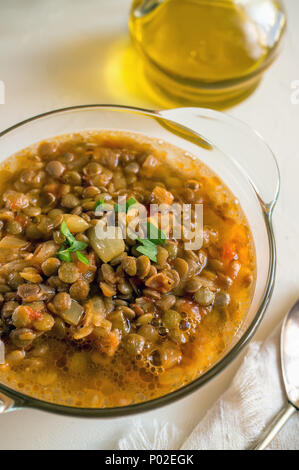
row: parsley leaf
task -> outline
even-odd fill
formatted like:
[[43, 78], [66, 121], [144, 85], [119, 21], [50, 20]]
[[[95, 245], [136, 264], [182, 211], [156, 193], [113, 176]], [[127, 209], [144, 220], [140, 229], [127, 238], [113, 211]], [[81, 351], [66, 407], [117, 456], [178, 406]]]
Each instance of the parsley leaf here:
[[135, 205], [137, 201], [133, 198], [129, 198], [127, 202], [126, 203], [126, 212], [128, 212], [131, 207], [131, 206]]
[[135, 249], [140, 253], [143, 254], [148, 257], [151, 261], [156, 262], [157, 262], [157, 247], [154, 243], [147, 239], [137, 238], [137, 241], [142, 244]]
[[117, 213], [122, 212], [127, 213], [131, 207], [131, 206], [135, 205], [137, 201], [133, 198], [129, 198], [127, 202], [124, 204], [116, 204], [114, 207], [114, 211]]
[[146, 234], [147, 238], [137, 238], [137, 240], [141, 245], [136, 248], [137, 251], [147, 256], [152, 262], [157, 262], [157, 245], [161, 245], [164, 244], [167, 238], [165, 233], [160, 229], [150, 222], [146, 222]]
[[89, 261], [87, 257], [86, 257], [81, 253], [78, 251], [77, 250], [76, 254], [79, 261], [87, 265], [89, 265]]
[[94, 211], [97, 211], [102, 210], [101, 205], [102, 207], [105, 203], [105, 201], [104, 197], [102, 198], [96, 202], [94, 209]]
[[63, 261], [71, 262], [72, 261], [70, 253], [68, 249], [66, 250], [59, 250], [58, 254], [57, 255], [60, 260]]
[[70, 245], [75, 241], [75, 237], [73, 236], [69, 230], [69, 229], [65, 221], [62, 221], [60, 230], [62, 234], [63, 234]]
[[57, 257], [62, 261], [72, 262], [71, 253], [75, 252], [79, 260], [83, 262], [89, 266], [89, 261], [80, 251], [84, 250], [88, 245], [88, 244], [84, 242], [78, 241], [76, 239], [71, 233], [65, 221], [62, 221], [60, 229], [61, 233], [65, 236], [66, 240], [62, 245], [60, 249], [57, 254]]
[[88, 245], [87, 243], [75, 240], [74, 242], [69, 249], [72, 252], [81, 251], [85, 249]]
[[[133, 198], [129, 198], [127, 202], [124, 204], [116, 204], [114, 205], [114, 209], [115, 213], [123, 212], [126, 213], [129, 211], [130, 207], [134, 205], [137, 201]], [[104, 198], [101, 198], [100, 200], [96, 202], [94, 209], [94, 211], [101, 210], [103, 210], [103, 207], [100, 206], [104, 206], [105, 202]]]
[[165, 233], [160, 229], [150, 222], [147, 222], [147, 227], [146, 225], [147, 233], [147, 238], [152, 242], [157, 245], [161, 244], [165, 244], [167, 238]]

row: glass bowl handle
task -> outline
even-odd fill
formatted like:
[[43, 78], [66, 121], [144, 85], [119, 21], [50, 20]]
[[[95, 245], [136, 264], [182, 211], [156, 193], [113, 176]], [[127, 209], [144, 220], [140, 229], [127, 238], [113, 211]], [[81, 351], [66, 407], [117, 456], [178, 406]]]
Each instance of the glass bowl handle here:
[[13, 399], [1, 393], [0, 394], [0, 414], [19, 409], [19, 407]]
[[201, 108], [178, 108], [175, 109], [159, 111], [158, 114], [164, 118], [190, 129], [200, 135], [204, 141], [205, 140], [213, 146], [217, 147], [234, 161], [241, 171], [247, 175], [257, 195], [266, 214], [270, 216], [277, 200], [280, 186], [280, 177], [279, 170], [276, 159], [270, 148], [259, 134], [244, 123], [226, 114], [209, 109]]

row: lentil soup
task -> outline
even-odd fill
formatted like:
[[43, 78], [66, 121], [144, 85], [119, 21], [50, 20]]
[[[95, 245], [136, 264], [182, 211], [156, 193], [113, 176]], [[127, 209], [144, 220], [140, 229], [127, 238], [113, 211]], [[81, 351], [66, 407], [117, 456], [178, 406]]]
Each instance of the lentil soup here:
[[[255, 251], [249, 226], [237, 200], [219, 178], [196, 158], [169, 144], [140, 135], [111, 131], [90, 131], [49, 139], [24, 150], [7, 160], [0, 169], [0, 300], [1, 304], [0, 337], [5, 346], [5, 361], [0, 367], [0, 381], [25, 394], [58, 404], [81, 407], [117, 407], [145, 401], [167, 394], [197, 378], [216, 362], [225, 352], [245, 317], [253, 295], [255, 280]], [[128, 219], [135, 203], [148, 208], [150, 204], [203, 204], [203, 241], [201, 249], [186, 250], [185, 240], [173, 238], [171, 231], [164, 237], [160, 218], [158, 240], [143, 240], [133, 238], [102, 240], [95, 237], [95, 228], [103, 216], [100, 208], [108, 202], [117, 216]], [[117, 203], [119, 195], [127, 199], [123, 207]]]

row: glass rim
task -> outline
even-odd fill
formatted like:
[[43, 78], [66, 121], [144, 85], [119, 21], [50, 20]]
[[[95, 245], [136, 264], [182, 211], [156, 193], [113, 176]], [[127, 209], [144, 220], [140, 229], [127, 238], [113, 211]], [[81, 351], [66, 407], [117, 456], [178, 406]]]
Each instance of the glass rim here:
[[[259, 327], [271, 298], [275, 282], [276, 266], [276, 248], [272, 222], [272, 214], [278, 195], [279, 189], [269, 211], [265, 209], [261, 201], [259, 201], [263, 214], [268, 237], [269, 255], [269, 264], [267, 280], [261, 301], [254, 317], [246, 330], [229, 352], [225, 354], [220, 360], [195, 380], [172, 392], [157, 398], [134, 404], [119, 407], [99, 408], [84, 408], [51, 403], [25, 394], [0, 383], [0, 392], [10, 399], [14, 401], [9, 410], [24, 408], [32, 408], [68, 416], [96, 418], [111, 418], [131, 415], [148, 411], [169, 405], [180, 399], [184, 398], [204, 385], [226, 368], [239, 354], [252, 338]], [[21, 127], [43, 118], [74, 111], [98, 109], [107, 109], [141, 113], [153, 118], [160, 118], [166, 121], [168, 120], [157, 111], [131, 106], [107, 104], [85, 104], [56, 109], [39, 114], [21, 121], [0, 132], [0, 138]], [[208, 110], [218, 115], [224, 114], [217, 111]], [[243, 122], [235, 118], [230, 118], [237, 122]], [[195, 108], [205, 112], [205, 108]], [[256, 131], [257, 138], [261, 138]], [[275, 161], [275, 156], [272, 152]]]

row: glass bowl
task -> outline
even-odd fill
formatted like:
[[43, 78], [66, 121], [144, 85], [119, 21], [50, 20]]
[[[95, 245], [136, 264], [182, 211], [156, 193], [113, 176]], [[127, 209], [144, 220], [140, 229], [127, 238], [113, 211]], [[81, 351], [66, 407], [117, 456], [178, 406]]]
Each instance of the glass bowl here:
[[272, 226], [272, 214], [279, 192], [279, 172], [275, 158], [270, 149], [257, 133], [242, 123], [224, 114], [212, 110], [197, 108], [181, 108], [164, 111], [153, 111], [129, 107], [108, 105], [83, 105], [53, 111], [36, 116], [19, 123], [0, 133], [1, 160], [36, 142], [62, 134], [85, 130], [100, 129], [121, 130], [140, 133], [150, 137], [160, 138], [182, 148], [196, 156], [213, 170], [227, 185], [239, 200], [251, 228], [255, 245], [257, 261], [257, 278], [253, 299], [247, 315], [228, 348], [217, 361], [202, 375], [192, 382], [173, 392], [159, 398], [136, 404], [115, 408], [80, 408], [58, 405], [31, 397], [10, 388], [4, 384], [0, 384], [0, 413], [17, 409], [21, 407], [29, 407], [67, 415], [91, 417], [113, 417], [141, 412], [165, 405], [185, 396], [204, 385], [226, 367], [234, 359], [253, 336], [259, 326], [272, 294], [274, 283], [276, 260], [275, 244]]

